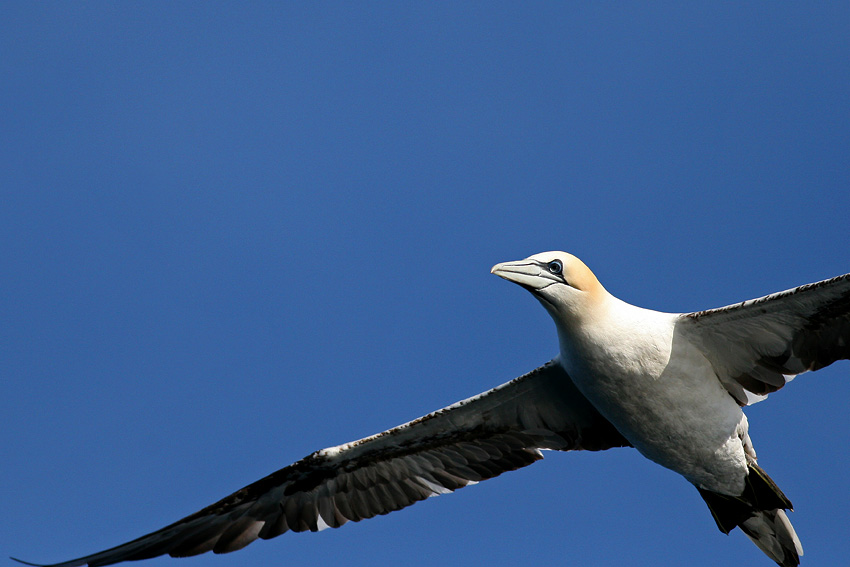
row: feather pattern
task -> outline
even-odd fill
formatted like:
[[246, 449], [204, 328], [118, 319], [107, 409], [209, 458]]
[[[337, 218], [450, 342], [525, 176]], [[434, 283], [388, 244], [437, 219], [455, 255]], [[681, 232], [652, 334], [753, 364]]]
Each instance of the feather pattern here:
[[630, 445], [581, 395], [556, 359], [537, 369], [499, 387], [374, 436], [316, 452], [241, 489], [215, 503], [169, 526], [117, 547], [50, 567], [100, 566], [168, 554], [179, 558], [208, 552], [223, 553], [238, 550], [257, 539], [270, 539], [288, 531], [299, 532], [332, 528], [395, 511], [432, 496], [441, 495], [531, 464], [543, 457], [539, 449], [568, 450], [597, 450]]
[[675, 331], [685, 335], [693, 344], [700, 345], [724, 385], [741, 406], [752, 403], [781, 388], [797, 374], [822, 368], [840, 359], [850, 358], [850, 274], [840, 276], [721, 308], [686, 314], [679, 317]]

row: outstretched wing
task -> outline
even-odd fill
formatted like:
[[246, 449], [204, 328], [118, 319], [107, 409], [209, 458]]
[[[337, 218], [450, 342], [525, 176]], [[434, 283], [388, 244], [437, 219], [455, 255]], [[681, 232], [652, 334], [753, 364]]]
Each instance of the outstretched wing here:
[[582, 395], [556, 360], [499, 387], [374, 436], [316, 452], [171, 525], [120, 546], [50, 567], [98, 566], [168, 554], [175, 557], [195, 555], [209, 551], [224, 553], [240, 549], [258, 538], [268, 539], [289, 531], [316, 531], [398, 510], [416, 502], [529, 465], [542, 457], [540, 449], [569, 450], [600, 450], [629, 444]]
[[850, 358], [850, 273], [837, 277], [721, 308], [681, 315], [675, 329], [699, 347], [711, 362], [727, 389], [741, 405], [752, 403], [781, 388], [797, 374], [824, 367], [838, 360]]

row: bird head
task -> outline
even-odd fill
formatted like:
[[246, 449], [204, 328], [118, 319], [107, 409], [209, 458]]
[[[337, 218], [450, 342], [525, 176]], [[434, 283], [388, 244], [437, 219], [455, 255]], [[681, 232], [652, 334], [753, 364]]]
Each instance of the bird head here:
[[490, 272], [509, 281], [516, 283], [531, 292], [556, 319], [579, 317], [584, 313], [596, 302], [601, 300], [606, 293], [594, 274], [583, 262], [573, 255], [559, 251], [554, 251], [536, 254], [523, 260], [501, 263], [494, 266]]

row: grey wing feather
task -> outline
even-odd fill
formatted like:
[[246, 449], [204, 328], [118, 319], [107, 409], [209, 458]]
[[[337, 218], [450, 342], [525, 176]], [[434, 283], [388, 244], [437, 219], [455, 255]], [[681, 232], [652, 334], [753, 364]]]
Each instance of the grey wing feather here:
[[676, 332], [683, 333], [701, 348], [714, 367], [725, 386], [741, 405], [752, 403], [781, 388], [797, 374], [822, 368], [838, 360], [850, 358], [850, 273], [837, 277], [721, 308], [681, 315], [677, 323]]
[[446, 493], [530, 464], [543, 457], [539, 449], [570, 450], [597, 450], [630, 445], [582, 396], [556, 360], [501, 386], [372, 437], [316, 452], [167, 527], [111, 549], [48, 567], [98, 566], [168, 554], [179, 558], [211, 551], [221, 554], [239, 549], [259, 538], [269, 539], [288, 531], [317, 531], [395, 511], [432, 496]]

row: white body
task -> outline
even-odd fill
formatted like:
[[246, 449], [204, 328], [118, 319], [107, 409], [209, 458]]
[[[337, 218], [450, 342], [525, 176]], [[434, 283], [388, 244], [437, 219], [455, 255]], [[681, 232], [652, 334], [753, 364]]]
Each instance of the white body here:
[[697, 486], [729, 495], [742, 493], [748, 471], [744, 450], [752, 451], [747, 434], [747, 420], [740, 408], [721, 383], [710, 363], [698, 349], [674, 332], [677, 315], [653, 311], [632, 306], [606, 293], [593, 318], [567, 327], [556, 318], [561, 352], [561, 363], [577, 387], [612, 424], [647, 458], [682, 475]]
[[737, 526], [764, 552], [782, 567], [797, 567], [803, 549], [784, 511], [792, 504], [756, 462], [756, 456], [749, 437], [747, 420], [740, 407], [760, 400], [784, 386], [794, 375], [826, 366], [836, 360], [850, 358], [850, 274], [716, 309], [684, 314], [665, 313], [634, 307], [609, 294], [583, 262], [571, 255], [557, 250], [494, 266], [492, 272], [525, 288], [547, 309], [557, 326], [560, 349], [559, 361], [573, 385], [614, 428], [646, 458], [677, 472], [699, 488], [720, 530], [727, 534]]
[[720, 530], [727, 533], [738, 526], [764, 553], [782, 567], [797, 567], [803, 549], [784, 511], [792, 504], [757, 465], [741, 406], [763, 399], [797, 374], [850, 358], [850, 274], [718, 309], [686, 314], [663, 313], [631, 306], [609, 294], [583, 262], [565, 252], [550, 252], [495, 266], [492, 272], [529, 290], [553, 316], [559, 335], [560, 357], [500, 386], [374, 436], [315, 452], [166, 527], [113, 548], [47, 567], [104, 565], [168, 554], [177, 557], [235, 551], [259, 538], [268, 539], [289, 531], [314, 531], [380, 515], [541, 460], [541, 450], [601, 450], [632, 445], [646, 457], [680, 474], [699, 488]]

